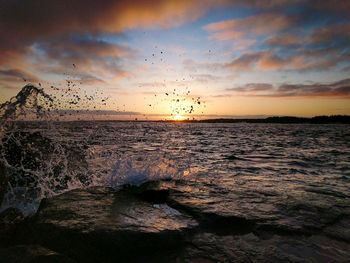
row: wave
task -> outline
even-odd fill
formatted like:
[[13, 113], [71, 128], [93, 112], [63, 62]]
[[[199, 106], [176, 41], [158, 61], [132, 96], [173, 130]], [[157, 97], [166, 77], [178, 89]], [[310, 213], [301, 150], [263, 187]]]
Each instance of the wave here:
[[[117, 188], [126, 184], [138, 185], [146, 181], [153, 180], [176, 178], [188, 173], [187, 165], [180, 167], [176, 161], [168, 159], [163, 155], [158, 153], [136, 154], [123, 154], [117, 158], [112, 155], [101, 158], [89, 159], [89, 147], [87, 140], [75, 141], [67, 140], [66, 133], [80, 133], [74, 129], [66, 131], [59, 122], [52, 122], [51, 114], [55, 105], [60, 104], [55, 102], [53, 96], [45, 93], [43, 89], [28, 84], [13, 98], [0, 106], [0, 121], [1, 125], [0, 144], [0, 211], [10, 207], [19, 208], [24, 214], [29, 215], [36, 211], [41, 199], [49, 197], [77, 188], [83, 188], [91, 186], [107, 186]], [[106, 166], [107, 162], [111, 166], [108, 173], [97, 172], [95, 168], [101, 166]], [[40, 122], [29, 122], [23, 120], [40, 120]], [[95, 133], [101, 132], [96, 126]]]

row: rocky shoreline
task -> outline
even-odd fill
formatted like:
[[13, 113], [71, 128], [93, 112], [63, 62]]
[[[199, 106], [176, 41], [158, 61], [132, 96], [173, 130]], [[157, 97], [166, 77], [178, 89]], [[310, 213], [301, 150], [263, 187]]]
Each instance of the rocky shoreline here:
[[311, 197], [319, 194], [309, 190], [308, 196], [284, 195], [265, 192], [248, 192], [240, 188], [225, 193], [226, 199], [222, 199], [223, 189], [217, 189], [212, 185], [196, 182], [178, 180], [149, 182], [138, 187], [127, 186], [118, 191], [104, 187], [73, 190], [51, 198], [42, 200], [38, 212], [30, 218], [24, 218], [17, 210], [9, 208], [0, 215], [1, 232], [0, 239], [0, 262], [174, 262], [350, 262], [350, 207], [349, 196], [335, 196], [330, 193], [325, 193], [322, 203]]

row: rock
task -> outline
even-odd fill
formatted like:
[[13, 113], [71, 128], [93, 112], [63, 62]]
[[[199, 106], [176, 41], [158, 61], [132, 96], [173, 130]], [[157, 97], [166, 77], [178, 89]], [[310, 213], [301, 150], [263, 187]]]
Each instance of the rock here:
[[218, 231], [240, 233], [248, 233], [257, 230], [267, 230], [279, 233], [301, 234], [308, 235], [320, 232], [324, 228], [332, 224], [342, 217], [350, 214], [350, 200], [329, 195], [320, 197], [317, 193], [298, 190], [290, 191], [275, 191], [249, 186], [243, 187], [239, 185], [226, 189], [215, 184], [186, 181], [163, 181], [161, 182], [148, 184], [148, 189], [161, 190], [169, 190], [169, 195], [166, 202], [172, 207], [179, 210], [184, 211], [195, 218], [204, 225], [217, 229]]
[[178, 259], [179, 262], [189, 262], [193, 263], [198, 262], [220, 262], [224, 263], [235, 262], [303, 262], [349, 262], [350, 258], [349, 252], [350, 244], [333, 240], [323, 236], [316, 235], [311, 237], [295, 236], [287, 236], [273, 235], [268, 238], [262, 238], [251, 233], [244, 235], [232, 235], [220, 236], [209, 233], [200, 233], [193, 238], [192, 242]]
[[74, 261], [65, 256], [53, 251], [38, 245], [19, 245], [15, 246], [6, 248], [0, 248], [0, 263], [74, 263]]
[[41, 235], [42, 242], [57, 251], [65, 253], [77, 261], [88, 262], [111, 262], [116, 259], [127, 261], [138, 259], [144, 261], [154, 253], [156, 257], [160, 258], [162, 253], [169, 259], [176, 254], [176, 249], [182, 246], [185, 239], [186, 233], [197, 226], [196, 221], [161, 202], [146, 202], [138, 195], [127, 189], [116, 192], [111, 189], [102, 187], [85, 189], [77, 189], [43, 201], [32, 223]]
[[[140, 186], [126, 186], [118, 191], [104, 187], [97, 187], [85, 189], [77, 189], [42, 201], [37, 213], [18, 234], [17, 241], [25, 240], [29, 244], [40, 244], [80, 262], [163, 262], [349, 262], [350, 241], [349, 236], [349, 223], [350, 205], [347, 197], [328, 193], [320, 198], [318, 191], [304, 191], [300, 188], [289, 191], [276, 191], [272, 188], [240, 185], [227, 187], [215, 185], [209, 182], [195, 181], [169, 180], [148, 182]], [[16, 211], [8, 211], [6, 218], [16, 218]], [[26, 234], [22, 231], [29, 228]]]
[[346, 218], [341, 218], [340, 220], [329, 226], [324, 229], [325, 234], [330, 237], [350, 243], [350, 217], [344, 217]]
[[241, 185], [231, 186], [229, 191], [221, 186], [205, 182], [179, 181], [169, 181], [151, 182], [142, 186], [144, 192], [160, 191], [169, 193], [165, 201], [169, 206], [192, 215], [200, 224], [198, 232], [186, 248], [184, 253], [177, 260], [181, 262], [346, 262], [350, 261], [349, 248], [349, 212], [350, 204], [348, 199], [341, 195], [320, 195], [314, 191], [303, 191], [299, 189], [295, 189], [288, 191], [272, 191], [265, 187], [261, 188]]
[[4, 195], [6, 191], [7, 185], [7, 180], [6, 169], [5, 165], [1, 159], [0, 161], [0, 207], [3, 200]]
[[18, 229], [18, 225], [23, 222], [24, 218], [23, 214], [18, 210], [14, 208], [7, 208], [7, 209], [1, 212], [0, 215], [0, 244], [7, 244], [11, 243]]

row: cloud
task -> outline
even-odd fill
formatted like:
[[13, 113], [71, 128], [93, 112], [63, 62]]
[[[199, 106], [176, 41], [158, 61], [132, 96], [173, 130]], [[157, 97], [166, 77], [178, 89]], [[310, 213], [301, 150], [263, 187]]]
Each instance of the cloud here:
[[272, 84], [264, 83], [250, 83], [243, 86], [241, 86], [234, 88], [227, 89], [227, 91], [232, 91], [249, 92], [254, 92], [259, 91], [257, 92], [264, 91], [268, 91], [274, 88]]
[[310, 37], [309, 41], [311, 44], [324, 45], [326, 44], [331, 45], [341, 46], [348, 47], [350, 44], [350, 23], [341, 23], [339, 24], [334, 24], [322, 27], [317, 29], [313, 31]]
[[0, 50], [3, 52], [10, 52], [15, 49], [24, 49], [36, 41], [48, 39], [48, 37], [64, 35], [71, 33], [87, 33], [97, 34], [102, 32], [119, 33], [131, 28], [168, 27], [177, 26], [189, 21], [193, 21], [205, 13], [211, 6], [219, 4], [209, 0], [170, 0], [166, 1], [162, 0], [138, 0], [134, 1], [120, 0], [106, 0], [102, 1], [88, 0], [77, 0], [73, 1], [67, 0], [33, 0], [29, 1], [15, 0], [1, 0], [0, 17]]
[[105, 110], [57, 110], [53, 113], [57, 114], [70, 115], [68, 114], [81, 115], [94, 115], [98, 116], [99, 115], [141, 115], [141, 113], [140, 112], [128, 111], [123, 111]]
[[281, 35], [276, 35], [269, 38], [266, 41], [267, 44], [273, 46], [292, 46], [296, 45], [301, 44], [302, 40], [302, 39], [300, 36], [291, 34], [283, 34]]
[[[53, 36], [60, 36], [72, 33], [89, 33], [93, 34], [106, 33], [119, 33], [129, 29], [140, 28], [153, 28], [158, 27], [167, 28], [181, 25], [184, 23], [194, 21], [214, 7], [226, 5], [251, 7], [254, 8], [270, 8], [287, 4], [289, 1], [273, 1], [263, 0], [259, 1], [227, 0], [137, 0], [133, 1], [123, 0], [106, 0], [102, 1], [88, 0], [52, 0], [48, 1], [44, 0], [33, 0], [29, 1], [15, 0], [1, 0], [0, 17], [0, 51], [9, 58], [16, 51], [21, 54], [28, 52], [27, 48], [37, 41], [42, 41]], [[274, 22], [282, 22], [275, 19]]]
[[192, 59], [185, 59], [182, 63], [185, 70], [192, 72], [197, 72], [201, 70], [208, 70], [212, 72], [218, 71], [222, 69], [223, 67], [222, 63], [216, 63], [202, 62], [198, 62]]
[[214, 75], [212, 74], [191, 74], [190, 76], [191, 78], [196, 80], [196, 81], [204, 83], [211, 82], [215, 82], [219, 81], [223, 79], [223, 77]]
[[318, 0], [313, 0], [315, 1], [310, 1], [310, 4], [317, 9], [324, 10], [328, 12], [335, 12], [339, 15], [344, 15], [346, 16], [350, 14], [350, 2], [345, 0], [334, 0], [330, 1]]
[[166, 87], [166, 86], [165, 82], [160, 82], [154, 81], [156, 82], [148, 82], [138, 83], [138, 87], [143, 88], [162, 88]]
[[[270, 5], [263, 3], [264, 9], [260, 6], [254, 14], [241, 18], [237, 18], [210, 23], [204, 27], [212, 40], [223, 42], [227, 45], [232, 45], [233, 60], [225, 65], [228, 69], [239, 71], [263, 70], [261, 71], [280, 70], [309, 71], [334, 69], [345, 64], [349, 64], [350, 28], [349, 17], [344, 14], [349, 12], [350, 5], [337, 0], [333, 5], [339, 4], [344, 10], [337, 7], [333, 7], [326, 1], [315, 1], [301, 0], [297, 1], [282, 2], [278, 5], [275, 1], [271, 1]], [[248, 1], [247, 5], [254, 7], [255, 1]], [[295, 9], [292, 13], [289, 4]], [[239, 49], [235, 46], [244, 47]]]
[[16, 89], [20, 86], [18, 85], [26, 82], [29, 83], [37, 83], [40, 81], [38, 77], [31, 73], [17, 68], [10, 68], [8, 69], [0, 69], [0, 88], [5, 89]]
[[38, 80], [38, 78], [32, 74], [18, 69], [7, 69], [5, 70], [0, 70], [0, 76], [3, 81], [5, 80], [12, 81], [10, 80], [20, 81], [37, 82]]
[[296, 54], [291, 54], [282, 56], [271, 50], [256, 52], [248, 52], [236, 58], [231, 62], [226, 64], [225, 67], [234, 71], [250, 71], [254, 70], [269, 71], [285, 70], [304, 71], [325, 70], [337, 67], [341, 63], [349, 61], [350, 57], [350, 52], [340, 52], [336, 49], [323, 49], [317, 50], [309, 49], [299, 49]]
[[265, 83], [251, 83], [244, 85], [232, 88], [227, 89], [225, 90], [240, 96], [246, 96], [269, 97], [343, 97], [350, 98], [350, 79], [344, 79], [339, 81], [331, 83], [296, 84], [284, 84], [277, 86]]
[[234, 40], [247, 37], [251, 35], [252, 36], [274, 34], [272, 33], [280, 32], [291, 27], [295, 22], [296, 18], [294, 17], [281, 14], [277, 13], [262, 13], [264, 14], [255, 15], [244, 18], [227, 20], [206, 25], [204, 28], [206, 30], [211, 34], [211, 38], [218, 40]]
[[263, 51], [261, 52], [256, 52], [246, 53], [233, 60], [232, 62], [227, 64], [226, 67], [232, 70], [244, 71], [248, 71], [253, 69], [266, 70], [274, 70], [284, 68], [287, 63], [286, 59], [284, 59], [275, 54], [270, 51]]
[[122, 60], [125, 58], [133, 57], [136, 52], [128, 47], [117, 44], [95, 39], [88, 36], [81, 36], [77, 37], [67, 37], [55, 39], [55, 38], [38, 43], [35, 45], [36, 53], [32, 52], [38, 57], [37, 66], [43, 65], [40, 71], [50, 73], [59, 74], [63, 74], [69, 71], [74, 64], [74, 76], [84, 75], [89, 72], [90, 77], [98, 74], [99, 78], [104, 77], [110, 78], [125, 77], [128, 73], [123, 69]]

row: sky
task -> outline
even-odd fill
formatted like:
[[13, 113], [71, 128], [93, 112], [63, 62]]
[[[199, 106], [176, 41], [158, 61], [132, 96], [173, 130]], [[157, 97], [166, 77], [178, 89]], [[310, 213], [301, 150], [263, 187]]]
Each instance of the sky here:
[[61, 103], [62, 110], [99, 110], [110, 113], [118, 118], [147, 118], [151, 119], [280, 116], [285, 115], [304, 116], [350, 114], [350, 0], [325, 1], [321, 0], [255, 0], [138, 0], [134, 1], [116, 0], [95, 1], [91, 0], [0, 0], [0, 103], [4, 102], [17, 94], [25, 84], [32, 83], [53, 94], [69, 90], [69, 95], [61, 95], [62, 99], [70, 100], [77, 95], [93, 103]]

